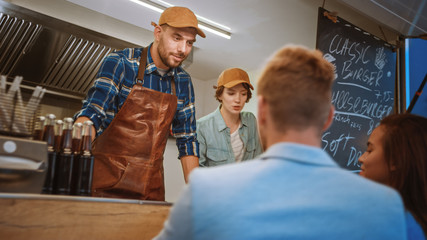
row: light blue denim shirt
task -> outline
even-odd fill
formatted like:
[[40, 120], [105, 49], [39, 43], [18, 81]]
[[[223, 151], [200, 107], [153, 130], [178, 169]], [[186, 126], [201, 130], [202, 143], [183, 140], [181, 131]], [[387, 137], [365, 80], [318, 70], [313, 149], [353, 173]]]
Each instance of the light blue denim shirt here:
[[[235, 163], [235, 159], [231, 144], [230, 130], [225, 123], [220, 112], [219, 106], [215, 111], [197, 120], [197, 137], [199, 144], [200, 153], [199, 164], [201, 166], [213, 166], [231, 163]], [[248, 160], [254, 158], [262, 153], [262, 146], [258, 134], [256, 118], [251, 112], [241, 112], [240, 115], [242, 124], [238, 131], [243, 142], [245, 151], [242, 161]]]

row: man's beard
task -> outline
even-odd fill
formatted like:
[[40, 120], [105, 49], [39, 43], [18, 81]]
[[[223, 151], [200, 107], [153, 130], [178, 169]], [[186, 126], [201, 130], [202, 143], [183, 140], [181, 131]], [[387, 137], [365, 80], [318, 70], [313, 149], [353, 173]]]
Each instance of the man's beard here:
[[[160, 58], [163, 63], [164, 64], [169, 68], [175, 68], [181, 65], [182, 63], [186, 58], [186, 57], [180, 62], [177, 64], [173, 61], [169, 61], [168, 63], [168, 54], [164, 48], [163, 45], [163, 40], [161, 39], [158, 46], [158, 54]], [[180, 54], [180, 57], [183, 57], [184, 55], [185, 54]]]

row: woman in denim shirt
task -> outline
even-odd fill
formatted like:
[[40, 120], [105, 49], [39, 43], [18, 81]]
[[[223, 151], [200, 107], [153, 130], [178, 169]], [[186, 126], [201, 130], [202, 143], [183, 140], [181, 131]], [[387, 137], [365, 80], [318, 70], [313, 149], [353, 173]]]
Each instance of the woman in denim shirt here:
[[256, 117], [250, 112], [242, 112], [243, 107], [251, 98], [253, 87], [250, 82], [248, 74], [244, 70], [237, 68], [231, 68], [223, 71], [218, 79], [215, 97], [220, 103], [219, 107], [213, 112], [201, 118], [197, 122], [197, 137], [200, 148], [199, 166], [213, 166], [242, 161], [254, 158], [262, 153], [262, 146], [258, 134]]
[[420, 116], [409, 114], [396, 114], [385, 117], [381, 122], [379, 126], [374, 130], [369, 138], [366, 151], [359, 159], [361, 166], [361, 170], [360, 175], [375, 181], [389, 186], [397, 190], [400, 194], [403, 200], [406, 210], [407, 236], [408, 240], [415, 239], [419, 240], [426, 239], [427, 229], [427, 141], [427, 119]]

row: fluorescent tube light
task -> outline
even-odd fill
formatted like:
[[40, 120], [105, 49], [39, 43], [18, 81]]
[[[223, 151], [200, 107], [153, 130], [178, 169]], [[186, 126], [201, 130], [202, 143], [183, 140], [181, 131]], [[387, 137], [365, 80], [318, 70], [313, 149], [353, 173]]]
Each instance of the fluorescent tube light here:
[[145, 7], [160, 13], [161, 13], [165, 10], [162, 8], [160, 8], [156, 6], [150, 4], [144, 1], [136, 0], [130, 0], [130, 1], [138, 4]]
[[201, 20], [198, 21], [208, 22], [207, 23], [215, 25], [222, 29], [230, 31], [231, 30], [230, 28], [226, 26], [213, 21], [203, 17], [196, 14], [197, 18]]
[[209, 27], [199, 24], [199, 27], [202, 29], [217, 35], [227, 39], [231, 39], [231, 33], [230, 33], [223, 31], [219, 31], [216, 29]]
[[[231, 33], [228, 31], [232, 30], [228, 27], [215, 22], [206, 18], [196, 15], [198, 19], [200, 28], [209, 32], [217, 35], [227, 39], [231, 39]], [[150, 9], [155, 11], [161, 13], [167, 8], [173, 6], [173, 5], [161, 0], [156, 0], [158, 3], [148, 0], [130, 0], [130, 1]]]

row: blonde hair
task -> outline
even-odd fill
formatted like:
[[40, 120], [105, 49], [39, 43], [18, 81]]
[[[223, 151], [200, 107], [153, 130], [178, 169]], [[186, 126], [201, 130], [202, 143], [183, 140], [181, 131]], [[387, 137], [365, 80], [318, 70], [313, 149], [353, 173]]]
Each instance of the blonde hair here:
[[257, 94], [263, 96], [266, 101], [269, 105], [271, 115], [278, 131], [284, 132], [290, 127], [302, 130], [310, 126], [318, 127], [320, 134], [328, 116], [331, 103], [332, 85], [334, 78], [334, 66], [324, 59], [321, 52], [317, 50], [310, 50], [300, 46], [286, 46], [278, 51], [267, 64], [258, 81], [257, 90]]

